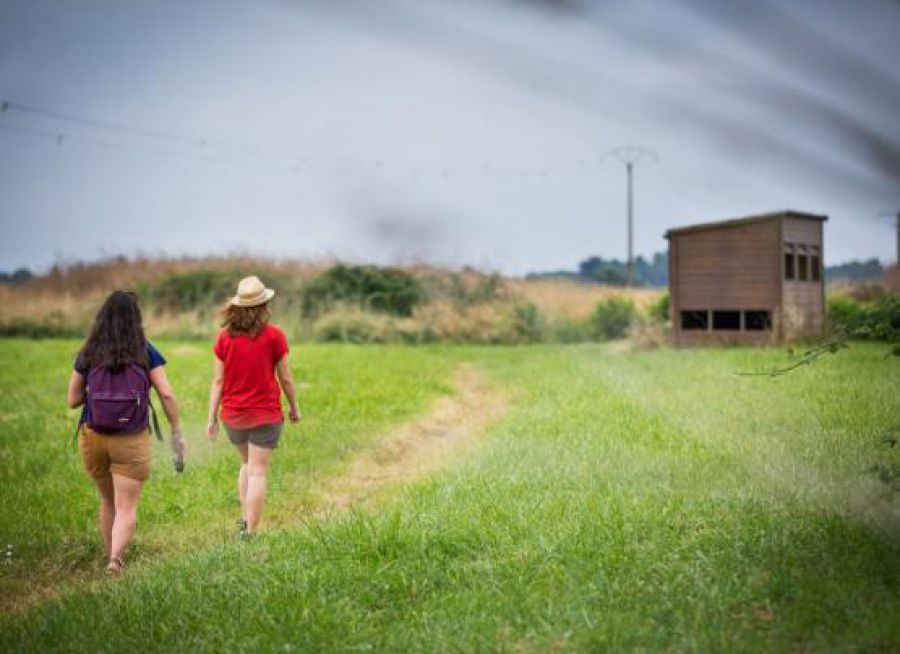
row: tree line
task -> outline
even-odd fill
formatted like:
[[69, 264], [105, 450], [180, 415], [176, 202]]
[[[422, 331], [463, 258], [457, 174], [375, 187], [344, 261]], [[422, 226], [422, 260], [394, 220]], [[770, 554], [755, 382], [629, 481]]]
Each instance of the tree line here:
[[[627, 283], [628, 271], [626, 262], [618, 259], [592, 256], [581, 261], [575, 270], [564, 270], [537, 272], [526, 275], [527, 279], [570, 279], [575, 281], [616, 286], [623, 286]], [[885, 273], [885, 267], [875, 258], [863, 261], [852, 261], [825, 267], [825, 278], [827, 282], [847, 281], [852, 282], [862, 282], [878, 279]], [[635, 285], [647, 287], [663, 287], [668, 285], [668, 253], [659, 251], [648, 258], [639, 255], [634, 261]]]

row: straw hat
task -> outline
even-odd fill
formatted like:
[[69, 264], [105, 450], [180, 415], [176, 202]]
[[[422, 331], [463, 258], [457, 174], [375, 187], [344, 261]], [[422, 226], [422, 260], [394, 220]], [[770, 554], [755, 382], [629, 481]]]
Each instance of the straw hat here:
[[236, 295], [230, 300], [230, 304], [241, 307], [252, 307], [264, 304], [270, 300], [275, 294], [274, 290], [266, 288], [259, 278], [255, 276], [250, 276], [244, 278], [239, 282]]

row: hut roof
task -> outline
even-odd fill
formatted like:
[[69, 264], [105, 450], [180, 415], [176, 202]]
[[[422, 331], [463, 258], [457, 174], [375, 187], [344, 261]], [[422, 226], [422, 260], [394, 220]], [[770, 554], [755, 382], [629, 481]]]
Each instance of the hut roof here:
[[665, 234], [667, 240], [671, 236], [717, 229], [728, 228], [748, 224], [786, 218], [794, 218], [812, 220], [823, 222], [827, 220], [827, 216], [790, 210], [782, 211], [730, 219], [719, 221], [685, 226], [668, 230]]

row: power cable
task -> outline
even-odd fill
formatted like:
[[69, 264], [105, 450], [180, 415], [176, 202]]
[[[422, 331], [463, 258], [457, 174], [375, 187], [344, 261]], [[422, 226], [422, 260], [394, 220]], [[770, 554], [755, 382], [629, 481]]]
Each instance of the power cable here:
[[[324, 169], [344, 166], [374, 168], [378, 170], [406, 173], [413, 182], [423, 178], [453, 179], [486, 177], [529, 178], [543, 179], [554, 175], [585, 172], [602, 166], [609, 153], [597, 158], [581, 157], [570, 162], [545, 165], [500, 164], [484, 162], [480, 165], [462, 166], [437, 166], [426, 168], [413, 164], [387, 160], [383, 158], [358, 159], [291, 154], [256, 145], [245, 144], [189, 135], [170, 130], [138, 126], [119, 121], [113, 121], [7, 100], [0, 102], [0, 114], [13, 112], [127, 135], [202, 148], [202, 159], [220, 159], [229, 155], [250, 157], [268, 164], [286, 168], [293, 174], [312, 168]], [[165, 154], [128, 144], [114, 143], [60, 130], [41, 129], [0, 123], [0, 130], [55, 138], [57, 145], [63, 145], [68, 139], [108, 148], [142, 153]], [[198, 152], [180, 151], [175, 153], [198, 159]]]
[[75, 123], [91, 127], [121, 132], [139, 136], [195, 145], [204, 147], [210, 142], [205, 139], [182, 135], [167, 131], [134, 126], [112, 121], [101, 120], [24, 104], [13, 101], [4, 101], [0, 107], [0, 112], [12, 111]]

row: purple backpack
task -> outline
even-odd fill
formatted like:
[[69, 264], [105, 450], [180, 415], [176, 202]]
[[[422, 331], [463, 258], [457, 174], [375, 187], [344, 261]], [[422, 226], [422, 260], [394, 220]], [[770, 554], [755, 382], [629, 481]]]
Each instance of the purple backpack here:
[[87, 401], [90, 415], [88, 425], [96, 432], [107, 435], [139, 433], [147, 428], [149, 423], [148, 414], [150, 403], [150, 380], [146, 368], [133, 362], [114, 372], [105, 366], [98, 366], [91, 369], [87, 377]]

